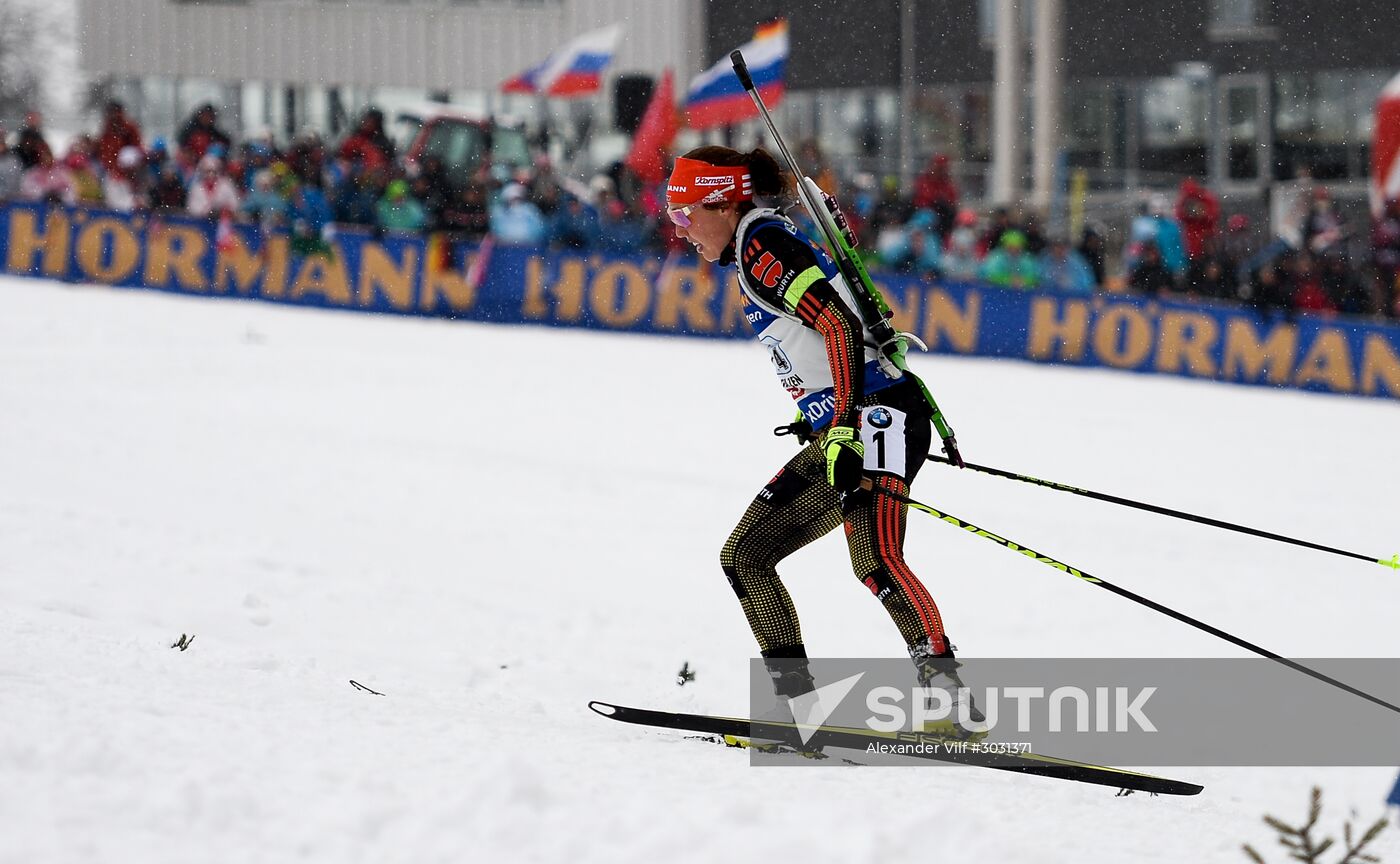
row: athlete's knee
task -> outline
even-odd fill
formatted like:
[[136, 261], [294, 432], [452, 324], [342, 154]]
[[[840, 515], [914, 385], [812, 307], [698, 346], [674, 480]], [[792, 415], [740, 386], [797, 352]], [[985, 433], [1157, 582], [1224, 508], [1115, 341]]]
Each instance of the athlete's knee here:
[[747, 593], [744, 587], [741, 572], [744, 562], [740, 552], [742, 544], [742, 533], [737, 529], [720, 549], [720, 566], [726, 577], [732, 590], [742, 598]]
[[721, 549], [719, 556], [721, 568], [727, 572], [738, 567], [740, 559], [740, 547], [743, 541], [743, 532], [741, 528], [736, 528], [726, 540]]

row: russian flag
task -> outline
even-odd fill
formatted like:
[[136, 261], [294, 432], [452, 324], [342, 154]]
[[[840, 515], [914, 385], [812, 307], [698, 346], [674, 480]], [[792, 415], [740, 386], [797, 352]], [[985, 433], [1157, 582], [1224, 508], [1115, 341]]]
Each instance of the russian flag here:
[[[691, 81], [685, 105], [689, 126], [698, 129], [732, 124], [757, 116], [757, 108], [741, 85], [727, 54], [721, 60]], [[768, 107], [777, 106], [785, 91], [785, 69], [789, 51], [788, 25], [784, 19], [758, 26], [752, 41], [740, 47], [757, 90]]]
[[623, 31], [622, 24], [615, 24], [580, 35], [554, 51], [542, 62], [502, 84], [501, 89], [505, 92], [568, 98], [590, 95], [600, 90], [602, 75], [612, 60]]

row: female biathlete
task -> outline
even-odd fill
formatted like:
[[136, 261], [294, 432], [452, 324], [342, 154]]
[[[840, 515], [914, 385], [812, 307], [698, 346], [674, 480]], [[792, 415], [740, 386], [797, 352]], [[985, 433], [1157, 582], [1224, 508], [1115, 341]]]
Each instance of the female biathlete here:
[[[789, 180], [773, 157], [761, 148], [745, 153], [721, 146], [704, 146], [679, 157], [667, 185], [667, 209], [678, 235], [690, 241], [707, 261], [737, 265], [749, 322], [768, 354], [779, 383], [797, 401], [798, 421], [774, 432], [797, 434], [805, 445], [758, 494], [723, 547], [720, 563], [743, 609], [780, 696], [790, 699], [814, 689], [795, 608], [775, 566], [795, 551], [843, 524], [854, 574], [879, 599], [901, 633], [922, 685], [945, 690], [955, 707], [945, 731], [959, 735], [957, 665], [936, 604], [904, 560], [902, 549], [907, 507], [898, 499], [860, 487], [864, 476], [883, 489], [904, 496], [930, 451], [932, 414], [921, 385], [911, 372], [885, 372], [853, 296], [830, 258], [778, 210], [757, 206], [754, 197], [775, 202], [789, 193]], [[971, 719], [979, 721], [977, 709], [969, 704]]]

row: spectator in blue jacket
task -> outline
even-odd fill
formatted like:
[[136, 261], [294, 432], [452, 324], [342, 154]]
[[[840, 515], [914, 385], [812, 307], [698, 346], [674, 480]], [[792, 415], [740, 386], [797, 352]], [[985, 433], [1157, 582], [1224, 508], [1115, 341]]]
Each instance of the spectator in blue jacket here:
[[648, 243], [653, 226], [635, 205], [625, 205], [616, 200], [614, 205], [600, 219], [600, 230], [599, 246], [602, 251], [618, 255], [634, 255]]
[[550, 226], [550, 243], [551, 247], [582, 251], [591, 250], [599, 244], [601, 233], [601, 227], [597, 211], [572, 195], [565, 197], [564, 204], [555, 213]]
[[977, 279], [981, 266], [982, 256], [979, 252], [980, 235], [978, 229], [978, 217], [975, 211], [965, 208], [960, 210], [955, 218], [955, 224], [942, 255], [941, 267], [944, 278], [954, 281], [971, 281]]
[[1087, 262], [1070, 244], [1066, 238], [1057, 237], [1052, 239], [1048, 248], [1041, 257], [1040, 268], [1041, 286], [1057, 290], [1078, 293], [1091, 293], [1096, 286], [1093, 270]]
[[1127, 269], [1131, 274], [1148, 243], [1155, 246], [1160, 257], [1160, 263], [1170, 271], [1174, 280], [1180, 281], [1185, 277], [1187, 262], [1184, 234], [1169, 212], [1169, 204], [1163, 195], [1154, 195], [1149, 201], [1142, 204], [1138, 215], [1130, 224], [1128, 253], [1124, 262]]
[[384, 185], [382, 181], [382, 172], [377, 169], [362, 169], [357, 166], [352, 171], [350, 176], [338, 187], [335, 203], [336, 221], [349, 224], [366, 225], [375, 225], [377, 221], [377, 207]]
[[329, 241], [334, 234], [332, 209], [322, 190], [312, 184], [298, 183], [290, 199], [289, 217], [291, 224], [291, 247], [294, 253], [305, 255], [327, 253], [331, 251]]
[[535, 205], [526, 200], [524, 187], [512, 182], [503, 189], [500, 201], [490, 209], [491, 232], [499, 243], [506, 245], [525, 246], [543, 245], [547, 238], [547, 226], [543, 215]]
[[905, 227], [902, 242], [887, 249], [887, 262], [891, 267], [905, 272], [937, 278], [942, 275], [943, 249], [940, 235], [936, 229], [937, 218], [932, 210], [922, 209], [916, 212]]
[[265, 169], [258, 172], [254, 178], [253, 189], [244, 200], [240, 208], [240, 213], [264, 225], [282, 224], [288, 221], [290, 206], [286, 199], [274, 189], [274, 178], [271, 171]]

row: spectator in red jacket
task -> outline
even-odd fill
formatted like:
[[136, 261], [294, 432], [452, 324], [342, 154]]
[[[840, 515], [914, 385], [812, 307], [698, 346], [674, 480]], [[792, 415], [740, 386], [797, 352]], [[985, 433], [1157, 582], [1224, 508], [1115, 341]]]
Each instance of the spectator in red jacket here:
[[937, 217], [934, 229], [944, 243], [953, 231], [960, 198], [958, 190], [951, 176], [948, 157], [943, 154], [936, 154], [931, 159], [925, 172], [917, 178], [913, 198], [914, 209], [931, 209]]
[[1208, 240], [1218, 235], [1220, 207], [1217, 197], [1193, 178], [1187, 178], [1182, 182], [1175, 209], [1176, 218], [1183, 231], [1188, 261], [1196, 261], [1206, 255]]
[[1295, 258], [1292, 265], [1294, 286], [1293, 305], [1296, 310], [1330, 313], [1337, 312], [1337, 306], [1324, 287], [1321, 273], [1313, 256], [1304, 251]]
[[359, 163], [365, 171], [389, 168], [395, 157], [395, 147], [385, 132], [383, 112], [376, 108], [370, 108], [363, 114], [355, 131], [343, 141], [337, 154], [340, 159], [354, 163]]
[[127, 116], [123, 104], [114, 100], [107, 103], [100, 133], [96, 146], [96, 159], [107, 172], [117, 171], [119, 156], [123, 148], [134, 147], [139, 150], [142, 146], [142, 135], [139, 126]]

